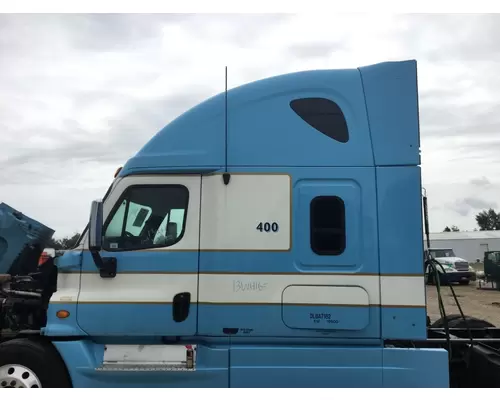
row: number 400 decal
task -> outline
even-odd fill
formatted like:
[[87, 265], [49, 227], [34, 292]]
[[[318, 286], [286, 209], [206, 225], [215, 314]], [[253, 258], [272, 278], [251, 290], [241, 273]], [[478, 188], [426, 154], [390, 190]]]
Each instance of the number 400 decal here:
[[279, 228], [279, 226], [277, 222], [259, 222], [259, 223], [256, 228], [258, 231], [263, 232], [278, 232]]

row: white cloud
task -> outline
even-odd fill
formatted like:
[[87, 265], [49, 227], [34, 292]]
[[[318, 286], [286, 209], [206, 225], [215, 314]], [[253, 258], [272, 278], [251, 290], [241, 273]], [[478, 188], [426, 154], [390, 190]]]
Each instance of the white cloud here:
[[[483, 205], [497, 204], [500, 193], [500, 183], [494, 179], [500, 170], [496, 161], [500, 143], [495, 138], [500, 121], [500, 77], [497, 72], [500, 59], [500, 46], [497, 42], [500, 18], [495, 15], [421, 15], [413, 16], [335, 15], [326, 13], [313, 16], [229, 15], [0, 15], [0, 199], [56, 229], [58, 236], [70, 234], [85, 226], [91, 199], [102, 197], [115, 171], [162, 127], [175, 117], [200, 101], [224, 89], [224, 66], [229, 65], [229, 87], [273, 75], [306, 69], [327, 68], [350, 68], [382, 61], [415, 58], [419, 63], [420, 110], [424, 185], [428, 189], [432, 230], [442, 230], [447, 224], [470, 230], [476, 225], [473, 216]], [[487, 185], [477, 184], [481, 180], [491, 182]]]

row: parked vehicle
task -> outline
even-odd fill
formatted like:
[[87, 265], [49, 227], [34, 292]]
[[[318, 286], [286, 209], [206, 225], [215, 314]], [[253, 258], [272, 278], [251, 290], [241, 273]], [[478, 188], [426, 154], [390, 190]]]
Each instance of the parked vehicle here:
[[[436, 266], [441, 284], [452, 283], [458, 283], [463, 285], [467, 285], [472, 281], [476, 281], [477, 277], [476, 272], [465, 259], [457, 257], [451, 248], [432, 248], [424, 251], [424, 260], [427, 260], [430, 252], [431, 258], [436, 260], [441, 264]], [[435, 284], [435, 275], [429, 269], [428, 265], [425, 271], [426, 282], [429, 284]]]

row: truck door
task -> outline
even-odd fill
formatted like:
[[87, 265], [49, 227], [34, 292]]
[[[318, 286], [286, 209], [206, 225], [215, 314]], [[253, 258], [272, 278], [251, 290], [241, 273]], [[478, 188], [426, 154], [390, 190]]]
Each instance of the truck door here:
[[200, 197], [201, 176], [177, 176], [157, 175], [153, 176], [129, 176], [119, 181], [104, 203], [103, 247], [101, 257], [111, 257], [116, 260], [117, 270], [115, 277], [101, 277], [88, 248], [88, 239], [85, 240], [82, 262], [81, 284], [78, 302], [77, 319], [80, 327], [90, 335], [109, 336], [190, 336], [197, 332], [197, 304]]

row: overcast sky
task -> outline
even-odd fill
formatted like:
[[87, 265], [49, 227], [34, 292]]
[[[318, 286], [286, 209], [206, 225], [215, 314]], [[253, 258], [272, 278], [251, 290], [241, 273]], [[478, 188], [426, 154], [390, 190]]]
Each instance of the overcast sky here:
[[55, 229], [57, 238], [82, 230], [88, 218], [91, 200], [101, 198], [112, 180], [114, 172], [161, 128], [188, 108], [224, 89], [224, 65], [229, 65], [229, 87], [277, 74], [315, 68], [350, 68], [388, 60], [418, 59], [423, 175], [429, 198], [432, 231], [441, 231], [446, 225], [457, 224], [462, 230], [475, 228], [474, 214], [487, 207], [500, 207], [500, 72], [500, 15], [462, 15], [352, 16], [326, 14], [317, 16], [267, 15], [0, 15], [0, 200]]

